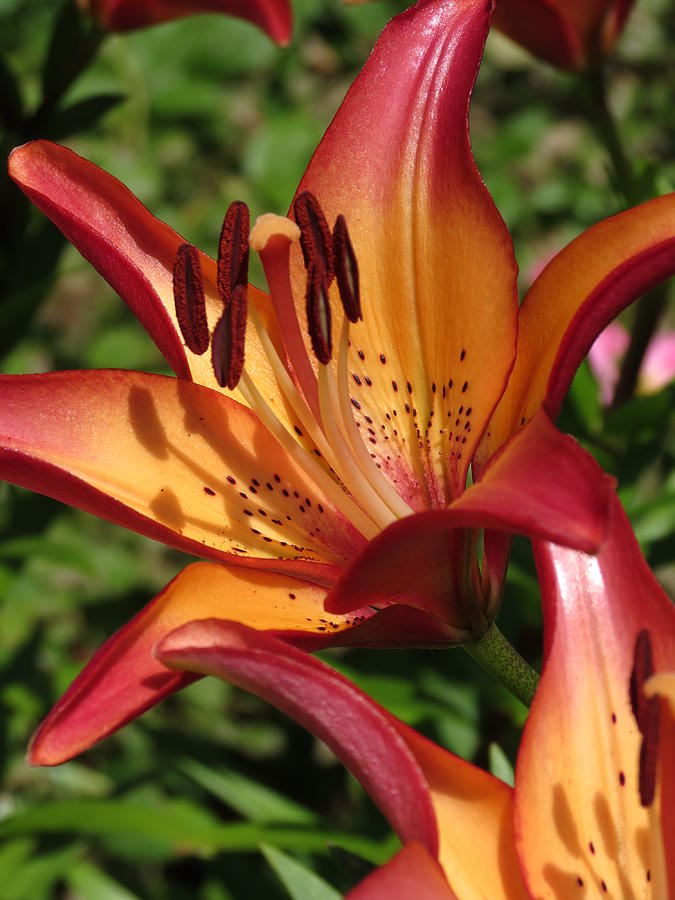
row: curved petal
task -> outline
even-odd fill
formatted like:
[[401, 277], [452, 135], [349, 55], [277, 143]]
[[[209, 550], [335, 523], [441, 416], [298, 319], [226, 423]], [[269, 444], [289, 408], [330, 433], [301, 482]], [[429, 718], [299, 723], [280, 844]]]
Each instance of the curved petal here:
[[312, 570], [307, 561], [341, 563], [363, 544], [363, 539], [295, 464], [248, 409], [215, 392], [176, 378], [112, 370], [0, 377], [0, 477], [48, 495], [198, 555], [243, 564], [249, 555], [269, 560], [268, 565], [290, 571]]
[[[135, 314], [178, 376], [220, 391], [212, 368], [210, 354], [198, 355], [190, 351], [183, 342], [177, 320], [173, 295], [173, 267], [178, 247], [185, 241], [172, 228], [154, 217], [124, 185], [111, 175], [66, 148], [47, 141], [36, 141], [13, 150], [9, 160], [9, 174], [34, 204], [51, 219], [66, 237], [109, 283]], [[282, 421], [288, 421], [288, 414], [255, 330], [250, 324], [246, 336], [246, 366], [257, 385]], [[200, 251], [209, 331], [213, 330], [223, 312], [216, 286], [216, 262]], [[250, 285], [250, 298], [260, 313], [277, 347], [281, 346], [267, 296]], [[242, 403], [242, 396], [236, 390], [232, 395]]]
[[657, 869], [654, 846], [649, 839], [649, 811], [640, 805], [638, 782], [640, 737], [629, 699], [629, 684], [637, 635], [645, 627], [650, 634], [655, 670], [672, 668], [675, 661], [675, 610], [643, 559], [629, 523], [617, 499], [610, 536], [598, 555], [592, 557], [539, 541], [534, 546], [544, 605], [545, 651], [543, 674], [524, 732], [517, 765], [515, 817], [517, 846], [528, 887], [533, 896], [575, 896], [582, 888], [611, 896], [643, 896], [648, 882]]
[[192, 622], [165, 638], [155, 653], [168, 666], [214, 675], [261, 696], [326, 742], [360, 781], [404, 841], [416, 841], [440, 861], [453, 888], [463, 899], [488, 898], [492, 900], [525, 898], [514, 849], [512, 826], [512, 789], [486, 773], [431, 743], [382, 709], [346, 679], [313, 657], [263, 634], [230, 622]]
[[193, 675], [169, 671], [154, 658], [151, 650], [161, 639], [180, 626], [195, 619], [227, 618], [276, 635], [307, 650], [345, 643], [367, 643], [378, 630], [367, 617], [377, 618], [369, 609], [359, 616], [325, 616], [323, 605], [324, 589], [300, 579], [249, 568], [232, 568], [210, 563], [196, 563], [187, 567], [127, 624], [118, 631], [100, 648], [45, 719], [32, 740], [28, 758], [33, 765], [57, 765], [76, 755], [195, 679]]
[[208, 620], [189, 623], [166, 637], [156, 648], [157, 658], [167, 666], [220, 677], [261, 697], [298, 722], [326, 743], [359, 780], [386, 816], [403, 841], [417, 841], [436, 856], [438, 841], [436, 822], [424, 774], [387, 713], [347, 680], [314, 658], [267, 636], [234, 623]]
[[614, 316], [639, 296], [675, 272], [675, 197], [674, 193], [648, 202], [607, 219], [587, 230], [554, 257], [529, 290], [520, 307], [517, 360], [505, 393], [496, 410], [478, 453], [479, 460], [484, 462], [516, 430], [542, 406], [555, 419], [576, 369], [597, 336]]
[[188, 0], [88, 0], [91, 11], [107, 30], [126, 31], [200, 13], [222, 13], [246, 19], [259, 27], [280, 45], [285, 46], [290, 43], [292, 31], [292, 12], [289, 0], [199, 0], [195, 3]]
[[581, 69], [601, 52], [608, 53], [620, 33], [632, 6], [633, 0], [555, 0], [499, 0], [494, 18], [494, 26], [538, 57], [564, 69]]
[[[365, 546], [328, 594], [326, 609], [343, 613], [369, 603], [400, 601], [419, 606], [458, 628], [457, 641], [467, 637], [459, 631], [468, 628], [465, 609], [455, 589], [466, 543], [465, 529], [485, 528], [546, 539], [595, 553], [606, 538], [614, 500], [614, 480], [604, 474], [592, 457], [571, 438], [560, 433], [543, 412], [538, 414], [494, 457], [480, 479], [446, 510], [422, 513], [395, 522]], [[490, 542], [490, 549], [496, 551], [493, 561], [498, 570], [501, 553]], [[497, 571], [489, 573], [494, 580], [500, 580]]]
[[[345, 214], [359, 266], [363, 320], [350, 329], [350, 392], [362, 411], [357, 417], [364, 432], [373, 429], [368, 449], [394, 481], [401, 467], [406, 468], [412, 497], [426, 494], [433, 504], [442, 505], [462, 491], [473, 450], [504, 387], [514, 357], [517, 313], [516, 270], [510, 238], [473, 162], [468, 137], [468, 104], [487, 35], [491, 6], [483, 0], [427, 0], [398, 16], [386, 28], [320, 144], [298, 189], [314, 192], [332, 224], [339, 212]], [[300, 256], [296, 251], [294, 281], [299, 313], [306, 280]], [[341, 306], [333, 287], [333, 316], [341, 320]]]
[[401, 850], [385, 865], [376, 870], [345, 896], [345, 900], [418, 900], [421, 896], [427, 900], [457, 900], [457, 895], [451, 890], [440, 866], [424, 847], [417, 843], [410, 843]]
[[[583, 36], [574, 26], [566, 13], [565, 6], [571, 5], [550, 0], [499, 0], [494, 16], [493, 25], [514, 41], [529, 50], [532, 54], [561, 68], [574, 70], [582, 67], [586, 60]], [[597, 3], [586, 3], [587, 7], [597, 6]]]

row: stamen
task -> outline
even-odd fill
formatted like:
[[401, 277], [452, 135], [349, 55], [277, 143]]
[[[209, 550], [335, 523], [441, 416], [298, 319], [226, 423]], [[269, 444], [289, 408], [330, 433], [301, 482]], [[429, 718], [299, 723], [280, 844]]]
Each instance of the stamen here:
[[333, 248], [334, 264], [337, 283], [345, 314], [351, 323], [355, 323], [362, 318], [362, 313], [360, 299], [359, 276], [357, 259], [351, 242], [345, 218], [341, 213], [336, 220], [333, 235]]
[[660, 707], [658, 696], [648, 697], [644, 690], [645, 681], [653, 672], [651, 643], [648, 631], [644, 629], [638, 633], [634, 654], [634, 661], [630, 679], [630, 698], [632, 710], [642, 737], [639, 760], [639, 790], [642, 807], [651, 807], [655, 795], [658, 752]]
[[217, 272], [217, 286], [219, 295], [224, 305], [228, 307], [233, 292], [237, 285], [246, 285], [248, 281], [249, 242], [250, 217], [248, 207], [242, 201], [234, 201], [229, 207], [224, 219], [219, 242]]
[[326, 366], [330, 361], [332, 353], [331, 330], [331, 315], [326, 282], [320, 267], [311, 265], [308, 274], [306, 293], [306, 309], [309, 335], [313, 349], [318, 361]]
[[176, 315], [182, 336], [188, 348], [194, 353], [201, 355], [208, 349], [209, 339], [202, 275], [198, 249], [185, 242], [178, 248], [173, 269], [173, 289]]
[[363, 477], [349, 446], [339, 428], [341, 418], [337, 399], [334, 388], [334, 380], [332, 372], [328, 367], [322, 366], [319, 370], [318, 380], [319, 396], [322, 418], [327, 438], [338, 458], [339, 471], [362, 507], [382, 530], [395, 521], [395, 516]]
[[232, 390], [237, 386], [243, 371], [245, 355], [245, 340], [248, 302], [246, 285], [237, 284], [231, 294], [230, 300], [213, 332], [212, 341], [212, 363], [216, 379], [221, 386]]
[[284, 346], [293, 375], [317, 421], [320, 419], [316, 377], [309, 358], [298, 319], [290, 282], [289, 253], [291, 245], [300, 238], [300, 229], [290, 219], [272, 214], [265, 214], [257, 219], [250, 236], [250, 247], [260, 255]]
[[311, 271], [312, 265], [322, 273], [327, 291], [334, 277], [332, 237], [327, 222], [319, 203], [315, 196], [310, 191], [305, 191], [294, 200], [294, 215], [301, 232], [301, 244], [306, 270]]

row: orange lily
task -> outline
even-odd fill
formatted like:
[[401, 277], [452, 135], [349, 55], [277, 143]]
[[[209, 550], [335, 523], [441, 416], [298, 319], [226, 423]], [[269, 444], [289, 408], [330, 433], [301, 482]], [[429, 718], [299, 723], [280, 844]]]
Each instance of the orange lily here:
[[[595, 553], [605, 539], [614, 488], [589, 456], [550, 425], [574, 370], [599, 331], [619, 309], [674, 269], [675, 195], [653, 201], [596, 225], [555, 258], [518, 310], [515, 263], [508, 234], [475, 168], [467, 136], [468, 103], [489, 25], [490, 11], [481, 0], [422, 2], [390, 23], [314, 155], [293, 206], [298, 222], [269, 215], [256, 224], [250, 238], [266, 269], [271, 297], [246, 284], [248, 211], [234, 203], [226, 217], [217, 265], [148, 213], [121, 183], [65, 149], [41, 141], [13, 151], [10, 175], [127, 301], [171, 364], [179, 379], [117, 371], [65, 373], [0, 378], [0, 475], [210, 560], [190, 566], [99, 651], [41, 726], [29, 752], [33, 763], [55, 764], [79, 752], [188, 682], [191, 676], [167, 672], [150, 654], [160, 637], [193, 618], [228, 618], [274, 633], [308, 650], [328, 645], [445, 645], [484, 633], [499, 608], [511, 532], [524, 534]], [[476, 560], [479, 529], [485, 528], [482, 568]], [[301, 333], [308, 301], [311, 343]], [[337, 353], [331, 353], [330, 309]], [[331, 234], [323, 213], [338, 224]], [[465, 489], [471, 463], [474, 484]]]
[[494, 20], [495, 27], [536, 56], [563, 69], [577, 70], [584, 68], [609, 52], [620, 35], [633, 5], [633, 0], [498, 0]]
[[81, 6], [91, 14], [106, 31], [123, 32], [201, 13], [222, 13], [244, 19], [258, 26], [280, 45], [285, 46], [290, 43], [292, 32], [292, 12], [289, 0], [201, 0], [194, 2], [187, 0], [79, 0]]
[[545, 659], [541, 681], [523, 735], [517, 763], [514, 789], [428, 741], [393, 717], [326, 665], [269, 637], [236, 624], [219, 621], [191, 622], [165, 638], [155, 652], [165, 664], [223, 678], [266, 699], [325, 741], [365, 787], [407, 846], [387, 865], [370, 876], [348, 895], [349, 900], [414, 900], [552, 898], [594, 896], [667, 898], [675, 879], [675, 704], [675, 677], [675, 610], [645, 564], [624, 512], [616, 500], [610, 535], [599, 555], [591, 556], [543, 542], [534, 543], [544, 605]]

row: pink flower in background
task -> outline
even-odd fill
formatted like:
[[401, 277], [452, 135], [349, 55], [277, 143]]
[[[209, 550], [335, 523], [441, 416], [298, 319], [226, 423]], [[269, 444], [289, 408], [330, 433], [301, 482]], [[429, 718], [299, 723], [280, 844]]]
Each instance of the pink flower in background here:
[[[608, 406], [612, 400], [620, 372], [620, 365], [630, 343], [630, 335], [626, 328], [617, 322], [613, 322], [598, 337], [591, 348], [588, 356], [590, 368], [600, 387], [600, 399], [603, 406]], [[654, 336], [647, 349], [639, 373], [637, 389], [639, 393], [650, 393], [657, 392], [675, 378], [675, 330], [668, 330]]]

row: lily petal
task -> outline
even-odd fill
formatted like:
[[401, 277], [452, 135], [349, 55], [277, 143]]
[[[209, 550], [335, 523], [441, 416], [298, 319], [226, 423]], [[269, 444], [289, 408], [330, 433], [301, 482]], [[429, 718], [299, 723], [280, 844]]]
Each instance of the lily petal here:
[[[34, 204], [44, 212], [130, 307], [178, 376], [220, 391], [211, 363], [210, 354], [198, 355], [190, 351], [183, 342], [177, 320], [173, 294], [173, 267], [178, 248], [186, 241], [170, 227], [153, 216], [120, 181], [68, 149], [47, 141], [36, 141], [13, 150], [9, 160], [9, 174]], [[249, 324], [246, 337], [247, 370], [278, 416], [284, 421], [289, 420], [278, 387], [254, 327]], [[213, 330], [223, 312], [216, 285], [216, 262], [205, 254], [199, 253], [204, 285], [209, 332]], [[272, 307], [266, 294], [250, 285], [249, 298], [255, 305], [283, 359], [282, 344], [272, 314]], [[236, 390], [232, 395], [242, 403], [242, 396]]]
[[[265, 699], [325, 741], [362, 784], [404, 842], [417, 841], [441, 863], [455, 893], [468, 900], [488, 897], [492, 900], [525, 898], [512, 839], [512, 789], [488, 774], [435, 745], [390, 715], [341, 675], [318, 660], [263, 633], [233, 623], [208, 621], [189, 623], [165, 638], [156, 650], [157, 657], [168, 666], [223, 678]], [[486, 859], [499, 861], [497, 865], [485, 865]]]
[[439, 864], [422, 845], [413, 842], [407, 845], [400, 851], [385, 865], [377, 869], [346, 895], [345, 900], [413, 900], [419, 900], [420, 896], [428, 900], [457, 900], [457, 895], [451, 890]]
[[289, 45], [292, 32], [292, 10], [288, 0], [199, 0], [195, 3], [188, 0], [89, 0], [88, 4], [92, 13], [107, 30], [122, 32], [200, 13], [222, 13], [246, 19], [259, 27], [281, 46]]
[[329, 593], [325, 609], [343, 613], [367, 604], [398, 601], [418, 606], [461, 629], [467, 627], [464, 607], [453, 590], [461, 551], [454, 544], [464, 541], [464, 528], [483, 528], [547, 539], [590, 552], [596, 552], [606, 538], [614, 500], [614, 482], [573, 439], [560, 433], [543, 412], [538, 414], [495, 455], [482, 477], [446, 510], [418, 514], [395, 522], [366, 545]]
[[[441, 642], [442, 632], [434, 633], [430, 625], [424, 629], [415, 610], [406, 617], [401, 609], [375, 614], [369, 608], [357, 616], [326, 616], [323, 607], [324, 589], [301, 579], [249, 568], [233, 568], [211, 563], [196, 563], [189, 566], [174, 579], [141, 611], [102, 646], [45, 719], [32, 740], [28, 759], [33, 765], [57, 765], [78, 754], [194, 680], [194, 675], [169, 671], [154, 658], [151, 650], [166, 635], [195, 618], [225, 618], [266, 631], [306, 650], [338, 645], [380, 645], [389, 639], [392, 644], [403, 645], [415, 635], [418, 643]], [[396, 612], [395, 620], [379, 623], [381, 619], [391, 612]]]
[[675, 197], [674, 193], [653, 200], [604, 220], [586, 231], [555, 256], [535, 281], [523, 301], [519, 314], [518, 351], [516, 364], [478, 453], [479, 460], [484, 461], [526, 420], [542, 406], [552, 418], [556, 416], [576, 370], [597, 336], [620, 311], [649, 289], [675, 273]]
[[650, 634], [655, 671], [672, 668], [675, 662], [675, 610], [645, 563], [626, 516], [617, 499], [608, 541], [595, 557], [539, 541], [534, 546], [544, 605], [545, 651], [543, 674], [524, 732], [517, 765], [515, 817], [517, 846], [529, 890], [533, 896], [574, 896], [583, 888], [612, 896], [643, 896], [647, 883], [658, 870], [656, 852], [648, 837], [650, 811], [640, 805], [638, 782], [640, 737], [629, 700], [629, 684], [637, 635], [645, 627]]
[[0, 377], [0, 477], [50, 496], [200, 556], [247, 565], [247, 554], [266, 559], [270, 567], [309, 572], [317, 562], [340, 563], [364, 543], [362, 538], [280, 447], [250, 410], [214, 391], [175, 378], [112, 370]]
[[[350, 392], [362, 411], [356, 417], [364, 432], [373, 425], [368, 448], [399, 488], [410, 480], [409, 503], [426, 491], [437, 506], [462, 492], [474, 448], [505, 385], [514, 358], [517, 314], [516, 269], [510, 237], [476, 169], [468, 139], [468, 105], [489, 25], [492, 4], [479, 0], [426, 0], [397, 17], [386, 28], [320, 144], [298, 189], [315, 193], [331, 224], [339, 213], [344, 213], [359, 264], [363, 320], [350, 329]], [[305, 275], [298, 252], [293, 276], [298, 304], [304, 296]], [[335, 319], [341, 321], [340, 303], [333, 287]]]
[[601, 53], [609, 51], [620, 33], [634, 0], [551, 0], [499, 0], [494, 19], [494, 26], [535, 55], [557, 66], [567, 69], [581, 69]]
[[301, 724], [326, 743], [359, 780], [386, 816], [403, 841], [418, 841], [433, 855], [437, 853], [438, 837], [436, 822], [424, 775], [407, 745], [386, 713], [346, 679], [312, 657], [264, 634], [230, 622], [209, 620], [189, 623], [166, 637], [156, 648], [157, 658], [167, 666], [222, 678], [261, 697]]

